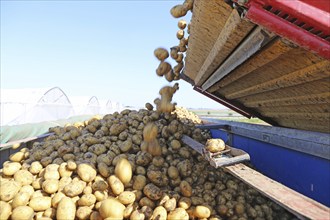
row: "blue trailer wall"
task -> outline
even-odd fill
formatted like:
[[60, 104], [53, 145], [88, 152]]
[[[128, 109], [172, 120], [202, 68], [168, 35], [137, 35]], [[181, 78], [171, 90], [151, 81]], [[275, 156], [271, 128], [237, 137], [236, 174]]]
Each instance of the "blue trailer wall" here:
[[293, 150], [262, 141], [228, 132], [224, 130], [215, 129], [211, 129], [212, 137], [223, 139], [225, 142], [229, 142], [234, 147], [242, 149], [250, 154], [251, 162], [256, 169], [265, 175], [287, 186], [292, 189], [305, 195], [329, 207], [330, 205], [330, 164], [329, 160], [312, 155]]

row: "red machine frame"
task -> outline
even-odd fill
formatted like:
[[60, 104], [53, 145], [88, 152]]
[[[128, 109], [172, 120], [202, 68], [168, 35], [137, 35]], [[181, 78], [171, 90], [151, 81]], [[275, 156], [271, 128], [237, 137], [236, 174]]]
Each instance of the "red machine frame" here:
[[325, 58], [330, 60], [330, 2], [327, 0], [318, 0], [316, 1], [310, 0], [250, 0], [246, 1], [242, 0], [233, 0], [248, 9], [245, 17], [254, 23], [261, 26], [274, 33], [293, 42], [294, 43], [308, 50], [312, 51]]

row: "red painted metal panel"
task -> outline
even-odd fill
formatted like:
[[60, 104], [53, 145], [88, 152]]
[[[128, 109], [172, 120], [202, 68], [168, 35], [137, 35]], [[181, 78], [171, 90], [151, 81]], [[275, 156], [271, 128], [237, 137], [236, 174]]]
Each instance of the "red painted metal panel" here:
[[322, 31], [326, 35], [330, 35], [330, 4], [329, 0], [319, 0], [315, 1], [307, 0], [302, 1], [302, 0], [251, 0], [245, 5], [250, 7], [254, 4], [258, 4], [263, 7], [271, 6], [276, 9], [286, 13], [293, 17], [297, 18], [298, 20], [302, 21], [318, 30]]
[[247, 12], [246, 17], [253, 22], [280, 36], [290, 40], [294, 43], [304, 48], [315, 52], [326, 59], [330, 60], [330, 43], [323, 39], [295, 25], [271, 13], [264, 9], [261, 5], [254, 2], [249, 2], [249, 8]]

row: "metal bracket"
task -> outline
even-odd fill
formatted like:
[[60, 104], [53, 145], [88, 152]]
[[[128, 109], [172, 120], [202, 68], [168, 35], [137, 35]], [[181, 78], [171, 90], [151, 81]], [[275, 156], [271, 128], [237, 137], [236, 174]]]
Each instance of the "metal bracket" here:
[[250, 158], [249, 154], [242, 150], [235, 148], [226, 145], [226, 150], [222, 152], [216, 153], [212, 153], [206, 150], [203, 145], [188, 136], [184, 135], [183, 136], [181, 140], [187, 145], [192, 148], [199, 153], [204, 156], [205, 159], [209, 161], [210, 165], [216, 168], [231, 165], [250, 160]]
[[239, 46], [224, 62], [210, 77], [202, 86], [202, 89], [205, 91], [217, 82], [223, 78], [227, 75], [237, 67], [243, 63], [259, 50], [276, 36], [271, 33], [265, 31], [260, 27], [256, 27], [254, 30]]

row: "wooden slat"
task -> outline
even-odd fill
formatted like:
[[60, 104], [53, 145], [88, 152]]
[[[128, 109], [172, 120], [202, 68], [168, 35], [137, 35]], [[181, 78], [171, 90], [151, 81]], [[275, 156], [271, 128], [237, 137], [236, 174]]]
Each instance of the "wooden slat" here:
[[[294, 102], [296, 103], [296, 105], [300, 105], [299, 100], [301, 100], [301, 98], [295, 101], [295, 97], [299, 97], [306, 96], [306, 98], [314, 94], [319, 94], [329, 92], [329, 87], [330, 79], [326, 77], [326, 79], [319, 80], [311, 82], [307, 84], [303, 84], [292, 87], [283, 88], [279, 90], [276, 90], [248, 96], [246, 96], [235, 100], [244, 104], [246, 102], [256, 102], [269, 99], [269, 100], [281, 98], [291, 98], [293, 103]], [[221, 94], [225, 96], [225, 95], [221, 93]]]
[[250, 22], [242, 19], [236, 10], [232, 10], [232, 11], [213, 47], [203, 64], [196, 77], [194, 81], [196, 85], [201, 86], [207, 79], [226, 58], [252, 29], [255, 25]]
[[263, 114], [266, 112], [289, 112], [302, 113], [306, 112], [321, 113], [330, 113], [330, 106], [327, 102], [326, 104], [319, 104], [317, 105], [313, 104], [305, 105], [299, 104], [301, 105], [280, 106], [262, 107], [258, 107], [257, 110], [259, 112], [262, 114]]
[[218, 37], [229, 16], [232, 11], [231, 7], [223, 1], [215, 0], [195, 0], [194, 5], [194, 12], [192, 16], [189, 40], [186, 59], [185, 66], [185, 75], [192, 79], [196, 79], [195, 78]]
[[284, 54], [280, 56], [276, 59], [268, 63], [262, 67], [255, 70], [241, 78], [226, 86], [221, 88], [222, 92], [228, 94], [233, 93], [237, 91], [246, 89], [253, 86], [258, 85], [263, 83], [283, 76], [298, 70], [303, 69], [314, 64], [324, 60], [317, 56], [301, 48], [295, 48]]
[[280, 97], [281, 98], [270, 99], [268, 98], [264, 100], [252, 101], [248, 101], [244, 102], [245, 106], [254, 108], [259, 107], [271, 107], [286, 106], [290, 106], [295, 105], [298, 103], [301, 105], [317, 104], [321, 104], [330, 103], [330, 92], [324, 92], [326, 93], [314, 94], [307, 94], [303, 96], [299, 96], [293, 97], [284, 98]]
[[330, 62], [326, 60], [320, 62], [299, 70], [293, 72], [263, 83], [257, 84], [245, 89], [241, 89], [225, 96], [230, 99], [234, 99], [245, 96], [274, 90], [297, 85], [302, 84], [321, 79], [325, 78], [330, 76]]
[[257, 190], [261, 193], [289, 211], [298, 216], [307, 218], [311, 219], [315, 219], [330, 220], [330, 209], [327, 207], [287, 187], [275, 181], [252, 169], [242, 164], [235, 164], [237, 165], [227, 166], [225, 169], [233, 175], [243, 181]]
[[313, 119], [318, 119], [322, 118], [326, 121], [329, 121], [330, 116], [330, 112], [326, 113], [310, 112], [302, 112], [304, 113], [297, 112], [299, 113], [294, 112], [290, 111], [292, 112], [267, 112], [263, 113], [264, 116], [274, 118], [284, 117], [292, 119], [294, 118], [297, 119], [306, 119], [304, 120]]
[[289, 52], [292, 48], [292, 47], [288, 45], [281, 40], [276, 40], [276, 41], [272, 43], [265, 49], [256, 54], [252, 58], [248, 60], [236, 69], [231, 72], [228, 76], [217, 83], [208, 89], [208, 91], [213, 92], [219, 89], [220, 88], [224, 87], [233, 82], [239, 79], [255, 70], [261, 67], [274, 60], [284, 53]]

